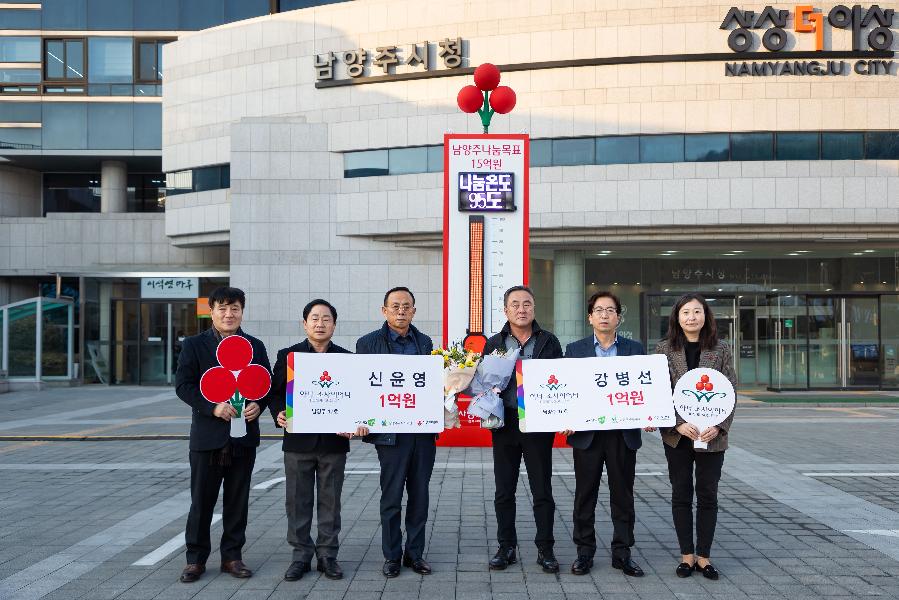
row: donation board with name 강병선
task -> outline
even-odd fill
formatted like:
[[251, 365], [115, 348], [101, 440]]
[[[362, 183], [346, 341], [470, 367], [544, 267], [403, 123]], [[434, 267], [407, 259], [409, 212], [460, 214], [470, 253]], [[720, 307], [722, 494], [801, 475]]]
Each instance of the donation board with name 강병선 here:
[[646, 356], [572, 358], [549, 360], [540, 359], [520, 361], [517, 367], [519, 424], [522, 431], [533, 432], [548, 432], [621, 429], [674, 426], [675, 418], [667, 359], [664, 355], [655, 354]]

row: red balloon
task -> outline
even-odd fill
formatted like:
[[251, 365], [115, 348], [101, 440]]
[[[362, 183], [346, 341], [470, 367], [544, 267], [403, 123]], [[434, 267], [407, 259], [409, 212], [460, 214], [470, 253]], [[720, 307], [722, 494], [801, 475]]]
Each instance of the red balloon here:
[[514, 91], [508, 86], [498, 86], [490, 95], [489, 102], [494, 111], [500, 114], [504, 114], [509, 113], [515, 107], [516, 101], [516, 96]]
[[217, 350], [216, 355], [219, 362], [223, 367], [231, 371], [238, 371], [246, 367], [252, 361], [253, 353], [252, 345], [247, 339], [237, 335], [230, 335], [222, 340], [219, 344]]
[[709, 382], [706, 382], [704, 385], [706, 391], [712, 391], [714, 388], [713, 384]]
[[237, 389], [238, 383], [232, 372], [224, 367], [217, 366], [209, 369], [202, 375], [200, 382], [200, 389], [203, 396], [207, 401], [215, 403], [220, 403], [228, 401], [234, 394]]
[[462, 88], [458, 94], [457, 99], [457, 104], [462, 111], [468, 113], [475, 113], [482, 107], [484, 101], [483, 94], [477, 87], [470, 85]]
[[700, 381], [701, 382], [697, 382], [696, 387], [696, 388], [698, 391], [702, 391], [704, 387], [704, 383]]
[[701, 377], [701, 381], [704, 383], [708, 382], [710, 379], [708, 375], [702, 375]]
[[491, 91], [497, 88], [500, 81], [500, 71], [496, 66], [490, 63], [484, 63], [475, 69], [474, 74], [474, 81], [476, 86], [482, 91]]
[[269, 373], [266, 368], [256, 364], [250, 364], [239, 373], [237, 380], [237, 388], [242, 396], [249, 400], [258, 400], [264, 397], [269, 391], [271, 384], [271, 378]]

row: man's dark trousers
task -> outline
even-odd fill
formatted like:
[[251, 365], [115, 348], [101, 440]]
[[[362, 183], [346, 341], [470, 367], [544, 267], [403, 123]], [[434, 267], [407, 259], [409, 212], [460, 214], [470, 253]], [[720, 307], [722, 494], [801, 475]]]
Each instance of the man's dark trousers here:
[[405, 486], [407, 494], [407, 502], [405, 519], [406, 535], [406, 554], [414, 559], [422, 558], [425, 545], [425, 534], [429, 504], [429, 484], [436, 456], [434, 434], [405, 433], [396, 435], [396, 445], [376, 445], [380, 466], [380, 485], [382, 492], [380, 506], [382, 533], [382, 550], [386, 560], [401, 560], [403, 553], [401, 523], [402, 499]]
[[[339, 546], [338, 538], [341, 525], [341, 495], [347, 456], [345, 452], [287, 452], [283, 453], [287, 483], [293, 483], [286, 489], [286, 509], [288, 524], [288, 541], [293, 548], [293, 561], [310, 562], [314, 554], [319, 558], [337, 558]], [[317, 540], [314, 544], [310, 535], [313, 513], [313, 489], [317, 489], [317, 505], [318, 525]]]
[[611, 547], [613, 560], [627, 560], [631, 555], [630, 549], [634, 544], [633, 533], [635, 518], [633, 487], [634, 483], [637, 452], [626, 445], [621, 430], [595, 431], [593, 441], [587, 449], [573, 448], [573, 456], [576, 485], [573, 516], [573, 537], [579, 556], [594, 556], [596, 551], [595, 512], [604, 463], [606, 468], [610, 492], [610, 503], [613, 532]]
[[553, 527], [555, 507], [551, 484], [553, 433], [522, 433], [518, 428], [517, 414], [511, 414], [514, 409], [506, 408], [506, 426], [493, 434], [493, 450], [495, 485], [496, 491], [494, 502], [497, 521], [498, 545], [505, 547], [518, 546], [515, 523], [516, 515], [515, 497], [522, 457], [525, 461], [533, 502], [533, 511], [536, 528], [535, 545], [542, 550], [551, 550], [554, 545]]
[[223, 532], [220, 548], [222, 562], [242, 559], [242, 548], [246, 542], [245, 533], [248, 516], [248, 502], [251, 477], [255, 461], [255, 448], [245, 448], [241, 449], [242, 456], [231, 456], [229, 467], [211, 463], [212, 451], [190, 451], [189, 458], [191, 469], [191, 506], [188, 517], [185, 536], [187, 550], [186, 557], [188, 564], [205, 564], [211, 552], [210, 527], [220, 487], [223, 487]]

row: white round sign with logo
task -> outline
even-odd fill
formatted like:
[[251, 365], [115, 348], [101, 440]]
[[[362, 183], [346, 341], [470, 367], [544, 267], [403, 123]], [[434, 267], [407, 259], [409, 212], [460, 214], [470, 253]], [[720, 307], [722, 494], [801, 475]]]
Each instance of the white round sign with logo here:
[[[676, 383], [673, 394], [673, 400], [676, 411], [683, 420], [696, 426], [701, 432], [710, 427], [719, 425], [731, 414], [735, 407], [736, 395], [733, 385], [721, 372], [710, 368], [696, 368], [685, 373]], [[694, 448], [707, 448], [707, 443], [696, 440], [694, 444]]]

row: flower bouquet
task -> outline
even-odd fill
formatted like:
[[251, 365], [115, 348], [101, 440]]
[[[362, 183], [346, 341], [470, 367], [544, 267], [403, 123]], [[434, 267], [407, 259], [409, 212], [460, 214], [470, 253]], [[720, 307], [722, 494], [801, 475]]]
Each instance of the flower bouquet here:
[[432, 355], [441, 355], [444, 361], [443, 382], [445, 400], [444, 405], [444, 424], [446, 428], [457, 428], [461, 427], [456, 399], [456, 395], [468, 387], [474, 376], [477, 365], [481, 355], [467, 350], [458, 343], [454, 343], [447, 348], [439, 348], [432, 351]]
[[468, 408], [468, 413], [481, 419], [481, 427], [489, 429], [495, 429], [504, 426], [504, 413], [503, 402], [499, 394], [508, 385], [510, 378], [515, 374], [515, 367], [521, 349], [515, 349], [507, 352], [497, 350], [490, 354], [482, 357], [469, 386], [465, 393], [472, 396], [472, 400]]

